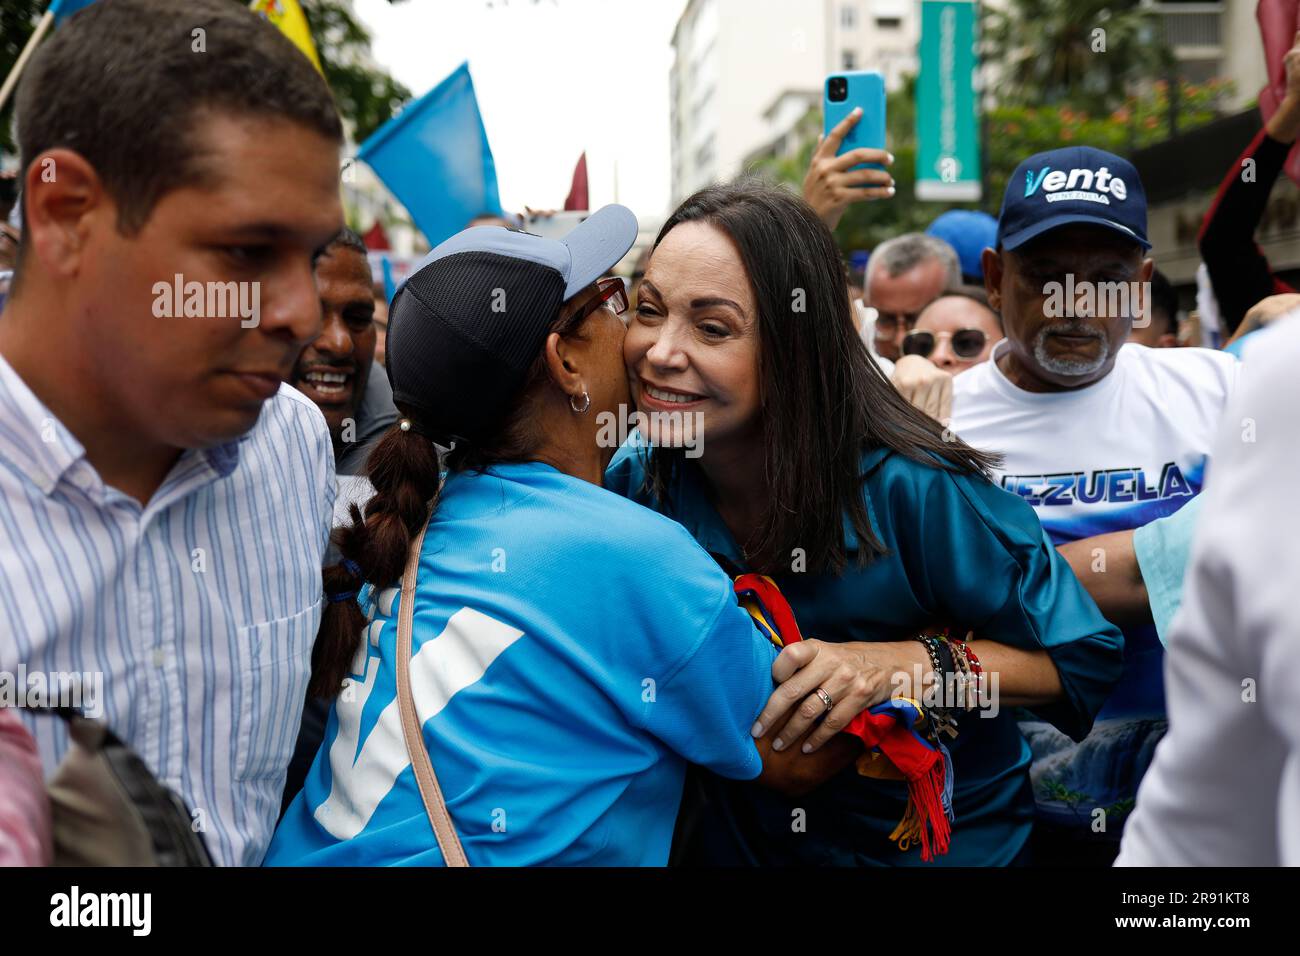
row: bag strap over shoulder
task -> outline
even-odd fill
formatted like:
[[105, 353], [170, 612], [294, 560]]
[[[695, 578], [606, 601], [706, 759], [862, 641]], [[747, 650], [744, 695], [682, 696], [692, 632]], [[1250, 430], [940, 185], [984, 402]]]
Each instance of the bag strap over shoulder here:
[[416, 584], [420, 555], [429, 520], [429, 516], [412, 542], [401, 584], [398, 630], [397, 663], [397, 688], [403, 735], [428, 818], [447, 866], [466, 868], [469, 864], [448, 811], [425, 744], [410, 682], [410, 664], [412, 653], [412, 631]]

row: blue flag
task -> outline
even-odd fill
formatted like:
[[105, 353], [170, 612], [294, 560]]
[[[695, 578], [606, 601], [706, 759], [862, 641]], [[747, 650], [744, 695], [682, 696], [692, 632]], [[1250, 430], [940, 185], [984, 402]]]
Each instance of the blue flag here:
[[382, 271], [385, 294], [385, 299], [390, 305], [395, 294], [396, 289], [391, 262], [386, 254], [382, 260]]
[[462, 63], [453, 73], [379, 129], [359, 148], [358, 157], [367, 163], [406, 209], [432, 246], [462, 230], [475, 215], [501, 212], [494, 162], [481, 117], [467, 63]]
[[54, 15], [56, 26], [62, 24], [68, 17], [93, 4], [96, 0], [52, 0], [48, 11]]

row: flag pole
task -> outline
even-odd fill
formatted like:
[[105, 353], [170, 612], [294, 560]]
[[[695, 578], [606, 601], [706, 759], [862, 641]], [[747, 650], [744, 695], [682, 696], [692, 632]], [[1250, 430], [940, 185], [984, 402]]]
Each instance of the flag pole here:
[[47, 10], [42, 17], [28, 42], [20, 54], [0, 89], [0, 109], [3, 109], [27, 62], [37, 46], [54, 21], [54, 16], [52, 10]]

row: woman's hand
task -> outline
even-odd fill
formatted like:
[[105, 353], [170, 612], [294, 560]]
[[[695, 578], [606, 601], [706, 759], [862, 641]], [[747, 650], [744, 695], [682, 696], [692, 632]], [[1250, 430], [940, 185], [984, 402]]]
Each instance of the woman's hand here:
[[822, 138], [813, 154], [803, 185], [803, 197], [830, 228], [835, 228], [848, 205], [854, 202], [892, 197], [895, 192], [894, 181], [889, 172], [870, 168], [855, 171], [851, 167], [863, 163], [874, 163], [884, 166], [892, 165], [894, 157], [885, 150], [864, 147], [851, 150], [840, 156], [836, 155], [845, 137], [862, 117], [861, 108], [857, 108]]
[[907, 401], [930, 417], [946, 425], [951, 417], [953, 376], [936, 366], [926, 358], [918, 355], [903, 355], [896, 362], [890, 377], [891, 382]]
[[[913, 666], [927, 667], [928, 658], [922, 645], [916, 641], [831, 643], [808, 639], [783, 648], [773, 666], [773, 677], [780, 685], [769, 698], [752, 732], [754, 737], [762, 737], [766, 729], [779, 726], [786, 713], [796, 708], [772, 745], [779, 752], [790, 742], [799, 740], [820, 717], [822, 721], [801, 748], [805, 754], [815, 751], [845, 728], [857, 714], [889, 698], [895, 684], [894, 674], [902, 672], [910, 682]], [[831, 699], [829, 711], [819, 689]]]

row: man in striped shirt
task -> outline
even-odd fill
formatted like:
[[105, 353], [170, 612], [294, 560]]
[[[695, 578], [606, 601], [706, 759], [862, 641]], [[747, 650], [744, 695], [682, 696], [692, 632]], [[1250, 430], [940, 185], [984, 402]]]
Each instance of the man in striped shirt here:
[[[337, 177], [341, 126], [328, 88], [309, 62], [278, 31], [229, 0], [102, 0], [62, 26], [32, 59], [18, 92], [24, 234], [14, 285], [0, 324], [0, 672], [91, 674], [103, 697], [94, 708], [186, 802], [215, 859], [224, 864], [257, 864], [269, 841], [300, 716], [322, 597], [320, 571], [334, 495], [331, 439], [319, 409], [281, 381], [322, 325], [312, 258], [342, 226]], [[68, 748], [60, 721], [24, 712], [48, 773]]]

